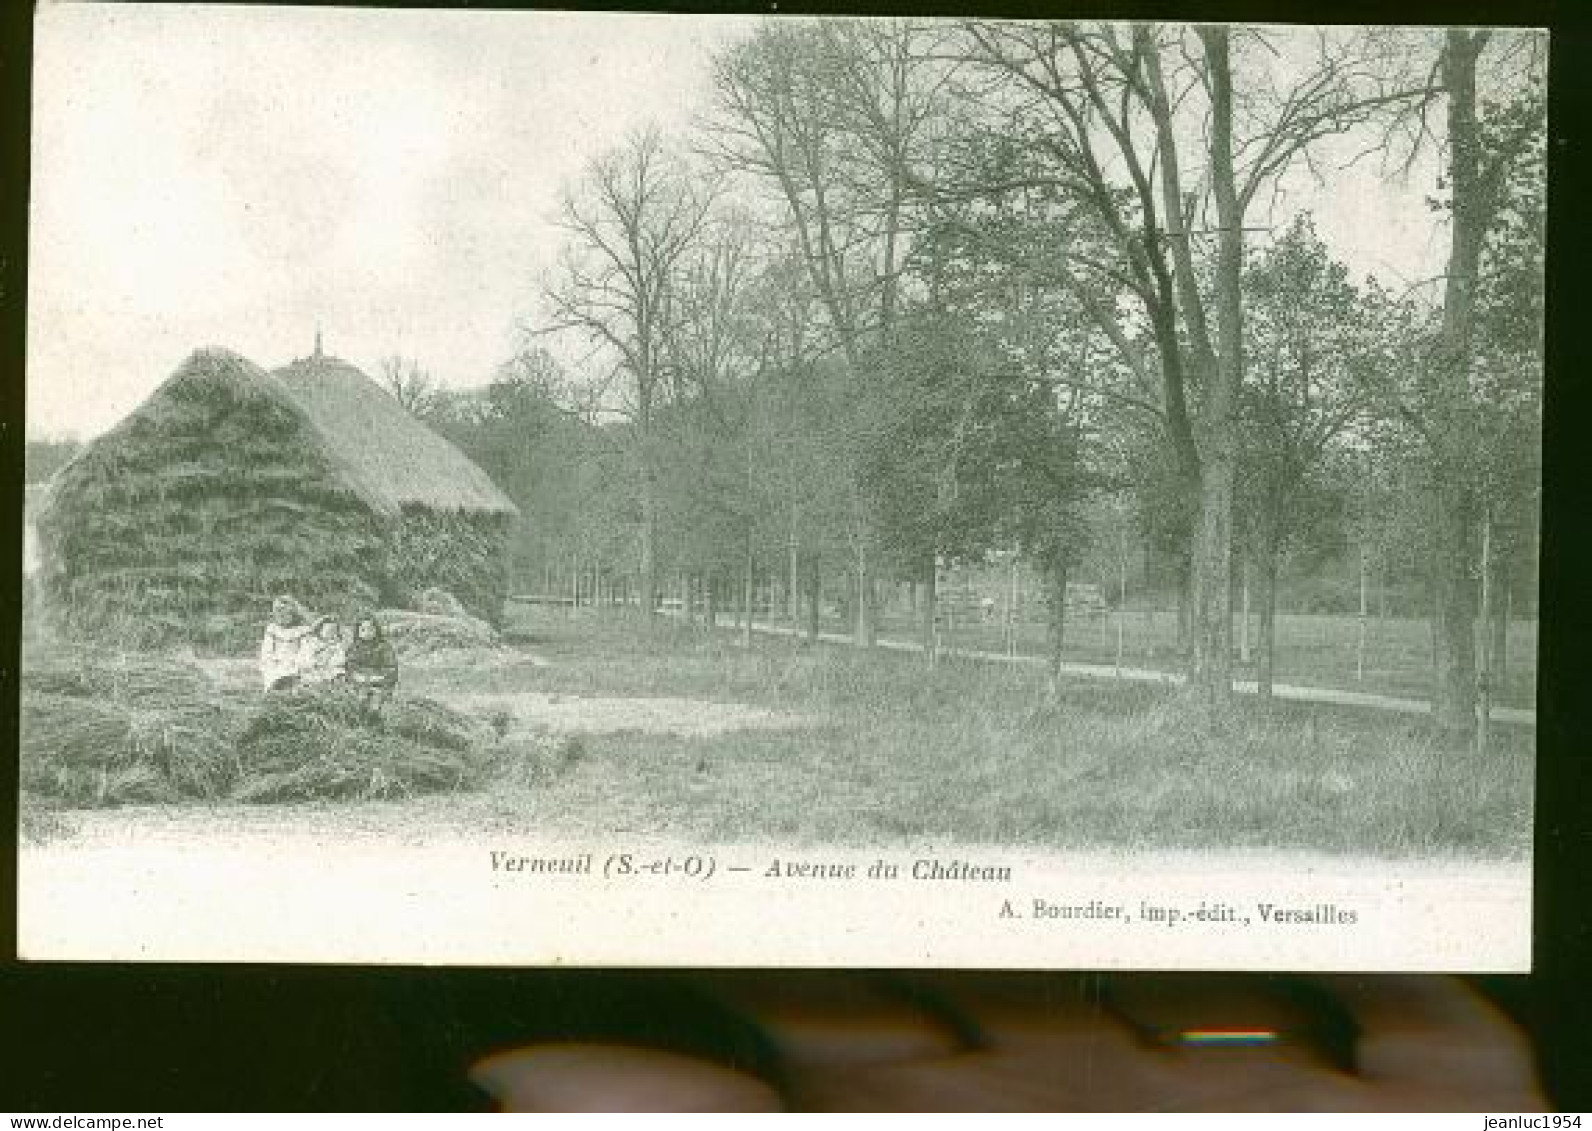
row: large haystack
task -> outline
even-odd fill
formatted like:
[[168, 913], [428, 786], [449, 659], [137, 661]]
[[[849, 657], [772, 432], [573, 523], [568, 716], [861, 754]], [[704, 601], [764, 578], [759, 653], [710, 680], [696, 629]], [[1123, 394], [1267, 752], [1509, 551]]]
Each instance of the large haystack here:
[[[339, 365], [332, 394], [310, 383], [315, 373], [297, 362], [279, 379], [227, 350], [198, 350], [138, 410], [86, 448], [54, 477], [39, 517], [40, 581], [52, 622], [72, 635], [106, 637], [128, 644], [237, 640], [256, 631], [271, 596], [286, 591], [332, 613], [405, 599], [410, 588], [445, 585], [484, 615], [496, 615], [504, 592], [504, 542], [513, 507], [478, 469], [351, 367], [317, 357], [311, 362]], [[426, 553], [409, 551], [412, 520], [459, 525], [467, 535], [447, 546], [428, 541]]]
[[267, 373], [240, 356], [213, 348], [194, 353], [145, 403], [56, 474], [39, 518], [40, 580], [51, 621], [71, 634], [104, 637], [136, 645], [180, 639], [224, 639], [241, 629], [240, 620], [258, 622], [273, 593], [292, 592], [318, 604], [340, 599], [371, 600], [379, 596], [379, 579], [371, 567], [383, 554], [385, 528], [395, 510], [348, 473], [302, 410]]
[[496, 623], [508, 590], [507, 543], [517, 508], [488, 476], [448, 441], [414, 418], [396, 400], [351, 364], [318, 352], [278, 370], [274, 374], [325, 435], [333, 439], [340, 457], [402, 517], [388, 541], [386, 571], [395, 601], [409, 606], [422, 590], [437, 586], [457, 596], [472, 614]]

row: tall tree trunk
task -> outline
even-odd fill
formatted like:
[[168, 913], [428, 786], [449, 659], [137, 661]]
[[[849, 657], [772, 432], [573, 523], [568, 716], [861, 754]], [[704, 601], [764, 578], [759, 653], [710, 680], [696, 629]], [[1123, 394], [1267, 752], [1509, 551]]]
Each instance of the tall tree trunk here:
[[[1495, 684], [1506, 676], [1508, 669], [1509, 637], [1512, 597], [1507, 570], [1499, 567], [1494, 573], [1496, 594], [1492, 612], [1490, 662]], [[1499, 560], [1505, 555], [1497, 554]]]
[[1494, 510], [1488, 574], [1491, 597], [1489, 608], [1490, 613], [1485, 630], [1488, 634], [1487, 657], [1495, 691], [1508, 670], [1509, 632], [1511, 618], [1514, 565], [1510, 554], [1516, 542], [1513, 528], [1499, 519], [1498, 512]]
[[1482, 522], [1480, 619], [1483, 637], [1478, 667], [1478, 701], [1477, 708], [1478, 724], [1476, 743], [1479, 752], [1485, 756], [1489, 746], [1494, 673], [1490, 635], [1495, 603], [1493, 537], [1491, 509], [1484, 504]]
[[658, 603], [658, 583], [656, 553], [657, 504], [656, 485], [649, 454], [642, 451], [641, 499], [640, 564], [641, 609], [644, 617], [650, 619], [656, 614]]
[[1174, 579], [1176, 587], [1176, 625], [1175, 648], [1177, 654], [1186, 663], [1191, 651], [1191, 609], [1192, 589], [1190, 555], [1180, 551], [1174, 562]]
[[742, 633], [742, 642], [747, 648], [751, 647], [753, 635], [753, 620], [755, 613], [755, 561], [752, 530], [749, 525], [745, 533], [743, 544], [743, 568], [742, 585], [745, 616]]
[[1437, 643], [1435, 718], [1438, 728], [1456, 740], [1470, 740], [1474, 735], [1476, 704], [1476, 663], [1474, 630], [1477, 596], [1475, 578], [1470, 567], [1475, 558], [1474, 538], [1477, 510], [1473, 493], [1461, 483], [1446, 482], [1438, 486], [1434, 564], [1436, 577], [1435, 624]]
[[1204, 461], [1200, 511], [1191, 567], [1190, 602], [1190, 648], [1189, 671], [1191, 687], [1209, 707], [1224, 707], [1230, 696], [1232, 679], [1231, 516], [1234, 470], [1230, 457], [1212, 452]]
[[684, 619], [688, 628], [695, 629], [696, 625], [696, 614], [697, 610], [694, 587], [695, 575], [688, 571], [681, 574], [681, 590]]
[[1480, 511], [1472, 482], [1473, 438], [1470, 374], [1477, 276], [1486, 230], [1495, 207], [1485, 180], [1481, 132], [1477, 117], [1476, 65], [1489, 33], [1458, 28], [1447, 30], [1438, 66], [1447, 96], [1448, 180], [1451, 190], [1449, 258], [1445, 278], [1443, 314], [1433, 364], [1438, 393], [1434, 401], [1436, 496], [1437, 633], [1439, 642], [1435, 711], [1437, 727], [1457, 740], [1470, 740], [1476, 721], [1476, 675], [1474, 625], [1476, 606], [1475, 534]]
[[1369, 602], [1369, 549], [1362, 541], [1359, 551], [1359, 597], [1357, 621], [1356, 662], [1356, 683], [1363, 683], [1365, 676], [1366, 659], [1368, 639]]
[[[1004, 636], [1007, 654], [1014, 657], [1018, 651], [1018, 623], [1020, 590], [1019, 581], [1019, 557], [1014, 553], [1009, 564], [1009, 582], [1005, 612]], [[1102, 630], [1106, 620], [1102, 616]], [[1102, 585], [1101, 591], [1106, 592], [1106, 586]]]
[[787, 618], [790, 629], [794, 634], [798, 625], [800, 614], [800, 579], [799, 575], [800, 563], [800, 546], [793, 512], [788, 548], [788, 565], [786, 590]]
[[859, 647], [872, 648], [875, 642], [876, 634], [871, 566], [865, 541], [859, 538], [857, 546], [855, 571], [854, 644]]
[[1199, 417], [1201, 476], [1192, 568], [1192, 652], [1190, 668], [1191, 689], [1210, 708], [1226, 707], [1232, 694], [1232, 520], [1234, 475], [1234, 415], [1242, 377], [1242, 336], [1243, 205], [1238, 196], [1234, 167], [1232, 128], [1233, 112], [1228, 30], [1221, 25], [1205, 25], [1197, 29], [1205, 51], [1205, 71], [1210, 92], [1209, 147], [1211, 184], [1219, 227], [1215, 278], [1217, 353], [1213, 372], [1207, 372]]
[[705, 579], [706, 591], [706, 626], [711, 631], [717, 628], [719, 616], [719, 590], [718, 577], [716, 571], [708, 574]]
[[[658, 375], [654, 367], [652, 325], [650, 317], [638, 318], [636, 381], [637, 407], [635, 426], [636, 455], [639, 462], [641, 525], [641, 542], [638, 569], [640, 577], [640, 605], [643, 620], [650, 624], [657, 614], [659, 580], [656, 548], [658, 515], [657, 463], [653, 447], [653, 401]], [[643, 300], [640, 311], [647, 311], [647, 303]]]
[[1127, 614], [1126, 591], [1128, 575], [1128, 562], [1125, 525], [1119, 525], [1118, 550], [1118, 589], [1116, 611], [1116, 629], [1115, 666], [1120, 676], [1125, 650], [1126, 618]]
[[1241, 592], [1241, 608], [1240, 619], [1241, 623], [1239, 659], [1241, 663], [1247, 666], [1251, 663], [1252, 625], [1251, 582], [1253, 550], [1242, 557]]
[[1276, 642], [1275, 620], [1277, 596], [1278, 553], [1274, 538], [1266, 537], [1260, 541], [1257, 575], [1258, 589], [1257, 661], [1256, 672], [1257, 696], [1268, 700], [1273, 694]]
[[928, 556], [926, 564], [926, 572], [921, 591], [922, 597], [918, 604], [918, 611], [920, 619], [920, 637], [923, 650], [931, 665], [937, 661], [936, 617], [937, 613], [937, 554], [931, 551]]
[[[1440, 582], [1438, 565], [1435, 556], [1427, 562], [1427, 600], [1429, 608], [1432, 713], [1435, 721], [1437, 710], [1437, 702], [1441, 683], [1439, 673], [1441, 658], [1441, 646], [1439, 604], [1439, 594]], [[1436, 507], [1433, 499], [1429, 505]]]
[[1068, 564], [1066, 558], [1059, 556], [1046, 564], [1048, 587], [1048, 639], [1050, 688], [1053, 695], [1058, 692], [1063, 669], [1066, 619], [1066, 601], [1068, 577]]
[[816, 643], [819, 639], [822, 602], [822, 561], [819, 553], [815, 552], [809, 557], [807, 638], [810, 643]]

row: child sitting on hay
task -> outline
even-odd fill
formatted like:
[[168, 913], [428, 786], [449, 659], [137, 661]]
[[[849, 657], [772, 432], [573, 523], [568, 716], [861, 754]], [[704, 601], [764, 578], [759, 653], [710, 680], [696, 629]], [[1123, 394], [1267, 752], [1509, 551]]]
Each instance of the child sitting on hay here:
[[367, 714], [373, 717], [378, 715], [396, 686], [398, 675], [396, 653], [384, 635], [378, 620], [366, 614], [356, 621], [353, 642], [347, 650], [345, 669], [348, 678], [359, 693], [362, 707]]
[[332, 617], [322, 616], [315, 624], [313, 634], [303, 640], [299, 682], [300, 686], [321, 686], [345, 680], [347, 654], [342, 640], [340, 624]]
[[303, 672], [306, 646], [316, 628], [303, 606], [291, 596], [280, 596], [273, 602], [271, 619], [266, 626], [259, 654], [259, 666], [264, 688], [268, 691], [288, 690], [298, 685]]

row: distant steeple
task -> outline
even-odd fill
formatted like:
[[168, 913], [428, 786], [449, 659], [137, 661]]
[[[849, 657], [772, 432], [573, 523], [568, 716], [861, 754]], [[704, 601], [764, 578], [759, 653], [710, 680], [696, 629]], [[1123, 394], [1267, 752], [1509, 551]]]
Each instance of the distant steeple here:
[[314, 351], [312, 357], [319, 358], [323, 357], [322, 338], [322, 331], [320, 325], [317, 324], [315, 335]]

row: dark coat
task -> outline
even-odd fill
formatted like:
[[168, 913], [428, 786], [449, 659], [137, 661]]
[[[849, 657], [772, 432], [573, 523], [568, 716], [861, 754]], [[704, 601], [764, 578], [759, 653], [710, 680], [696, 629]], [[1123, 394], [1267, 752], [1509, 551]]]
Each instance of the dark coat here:
[[349, 677], [358, 682], [390, 688], [397, 684], [398, 668], [396, 654], [391, 644], [384, 637], [373, 640], [356, 639], [347, 647], [345, 669]]

